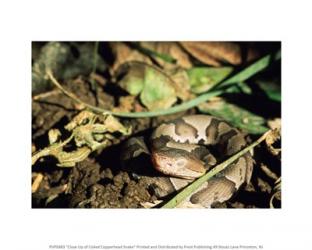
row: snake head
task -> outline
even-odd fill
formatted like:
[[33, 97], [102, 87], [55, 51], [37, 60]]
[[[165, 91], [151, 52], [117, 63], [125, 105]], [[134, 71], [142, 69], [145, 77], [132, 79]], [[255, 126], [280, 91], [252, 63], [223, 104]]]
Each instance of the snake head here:
[[175, 152], [173, 157], [172, 151], [158, 151], [152, 153], [152, 159], [154, 167], [159, 171], [167, 175], [178, 177], [186, 179], [193, 179], [199, 177], [204, 174], [206, 170], [203, 162], [190, 155], [185, 153]]

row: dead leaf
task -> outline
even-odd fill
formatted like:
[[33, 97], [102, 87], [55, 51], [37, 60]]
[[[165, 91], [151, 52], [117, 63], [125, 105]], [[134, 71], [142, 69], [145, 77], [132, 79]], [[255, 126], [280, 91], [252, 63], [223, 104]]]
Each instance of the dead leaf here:
[[276, 142], [280, 141], [281, 137], [281, 120], [280, 118], [276, 118], [276, 119], [269, 121], [268, 124], [271, 129], [271, 133], [268, 134], [265, 141], [268, 149], [271, 154], [277, 156], [280, 154], [281, 150], [281, 148], [276, 148], [273, 146], [275, 142]]
[[57, 143], [55, 142], [59, 141], [60, 137], [61, 137], [61, 133], [59, 129], [50, 129], [48, 132], [49, 143], [52, 144]]
[[172, 58], [176, 59], [176, 64], [172, 64], [165, 61], [159, 58], [155, 57], [155, 59], [163, 68], [168, 69], [173, 68], [171, 67], [176, 67], [177, 65], [183, 68], [188, 69], [192, 67], [192, 64], [188, 55], [176, 42], [140, 42], [141, 46], [156, 52], [162, 54], [170, 55]]
[[116, 112], [132, 112], [134, 108], [136, 97], [134, 96], [128, 95], [130, 96], [121, 96], [119, 99], [119, 103], [118, 107], [113, 108], [113, 111]]
[[131, 61], [137, 61], [144, 62], [150, 64], [152, 64], [152, 62], [149, 57], [148, 57], [141, 53], [136, 50], [132, 49], [127, 45], [125, 43], [119, 42], [114, 42], [109, 44], [115, 56], [115, 60], [113, 65], [111, 68], [110, 72], [113, 76], [114, 75], [119, 67], [126, 62]]
[[[118, 119], [111, 115], [96, 115], [88, 111], [83, 111], [82, 113], [78, 114], [75, 118], [79, 117], [82, 120], [75, 120], [73, 124], [80, 124], [72, 129], [76, 146], [80, 147], [86, 145], [94, 151], [102, 145], [108, 139], [110, 139], [110, 134], [113, 133], [118, 132], [124, 135], [127, 135], [131, 133], [131, 127], [126, 127], [120, 123]], [[68, 129], [68, 124], [65, 128]], [[72, 128], [71, 123], [69, 127]]]
[[221, 66], [225, 62], [229, 63], [233, 65], [237, 65], [241, 64], [242, 60], [241, 55], [241, 50], [239, 45], [235, 43], [225, 42], [180, 42], [184, 49], [188, 52], [194, 57], [203, 63], [214, 66]]
[[65, 127], [66, 130], [71, 131], [75, 128], [82, 124], [84, 124], [95, 118], [96, 115], [89, 111], [86, 110], [82, 111], [73, 118]]
[[269, 120], [268, 123], [269, 128], [273, 130], [274, 129], [281, 130], [281, 118], [274, 118], [276, 119]]
[[[64, 141], [58, 141], [60, 136], [58, 130], [53, 129], [49, 131], [49, 139], [52, 144], [49, 146], [32, 155], [32, 165], [34, 165], [39, 158], [51, 155], [55, 157], [58, 161], [58, 166], [67, 167], [74, 167], [76, 163], [85, 160], [92, 151], [109, 146], [112, 142], [111, 141], [116, 137], [111, 134], [117, 132], [123, 135], [129, 135], [131, 132], [131, 126], [125, 126], [116, 118], [111, 115], [98, 115], [88, 111], [83, 111], [73, 118], [71, 122], [66, 125], [65, 129], [73, 133]], [[74, 138], [76, 149], [69, 152], [64, 150], [64, 146], [71, 142]]]
[[104, 129], [110, 133], [118, 132], [124, 134], [122, 135], [127, 135], [131, 134], [131, 127], [125, 127], [118, 119], [111, 115], [109, 115], [105, 118], [103, 126], [106, 128]]
[[275, 148], [273, 145], [273, 144], [281, 139], [281, 135], [280, 133], [281, 131], [277, 129], [273, 129], [275, 130], [271, 130], [271, 131], [265, 139], [265, 143], [266, 143], [268, 149], [272, 155], [274, 155], [278, 156], [282, 150], [281, 148]]

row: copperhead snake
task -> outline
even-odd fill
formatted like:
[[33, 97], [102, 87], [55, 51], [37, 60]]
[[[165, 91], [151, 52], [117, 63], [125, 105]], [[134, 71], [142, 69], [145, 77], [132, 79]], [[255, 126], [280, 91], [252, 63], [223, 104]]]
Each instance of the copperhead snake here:
[[[153, 178], [154, 182], [155, 192], [158, 197], [163, 197], [184, 187], [196, 178], [202, 175], [217, 163], [221, 162], [245, 147], [247, 143], [245, 139], [244, 134], [221, 119], [212, 116], [204, 115], [189, 115], [160, 125], [154, 131], [151, 137], [150, 143], [152, 163], [156, 169], [165, 175], [164, 177], [157, 177]], [[195, 193], [191, 194], [181, 206], [184, 207], [202, 207], [209, 208], [217, 203], [221, 203], [229, 200], [238, 189], [245, 183], [249, 183], [252, 175], [254, 161], [250, 153], [246, 153], [224, 170], [201, 186]], [[140, 140], [132, 138], [127, 142], [127, 147], [128, 151], [123, 158], [127, 159], [138, 156], [141, 152], [148, 152], [146, 145]], [[219, 158], [217, 161], [216, 154]]]

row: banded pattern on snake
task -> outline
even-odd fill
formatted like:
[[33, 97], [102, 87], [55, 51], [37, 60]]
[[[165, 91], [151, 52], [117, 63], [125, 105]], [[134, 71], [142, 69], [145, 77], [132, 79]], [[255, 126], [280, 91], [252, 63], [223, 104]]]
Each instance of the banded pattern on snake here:
[[[158, 197], [163, 197], [186, 186], [195, 178], [199, 177], [214, 166], [218, 162], [224, 160], [242, 149], [247, 143], [245, 139], [244, 134], [221, 119], [212, 116], [204, 115], [189, 115], [160, 125], [156, 128], [151, 137], [151, 157], [154, 167], [168, 177], [155, 177], [155, 192]], [[180, 206], [187, 207], [204, 207], [208, 208], [217, 203], [221, 203], [230, 199], [237, 190], [245, 183], [249, 183], [252, 174], [254, 162], [249, 152], [230, 165], [224, 170], [201, 186], [195, 193], [191, 194], [185, 202]], [[142, 152], [147, 152], [147, 148], [141, 141], [131, 138], [127, 143], [127, 149], [132, 148], [132, 153], [127, 152], [128, 158], [137, 156]]]

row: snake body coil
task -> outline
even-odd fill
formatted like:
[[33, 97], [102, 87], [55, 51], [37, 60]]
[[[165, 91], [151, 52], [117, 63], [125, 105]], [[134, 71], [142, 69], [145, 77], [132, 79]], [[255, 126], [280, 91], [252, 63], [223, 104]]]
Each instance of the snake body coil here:
[[[163, 124], [156, 128], [151, 137], [151, 156], [154, 167], [159, 171], [171, 177], [155, 177], [157, 180], [157, 190], [158, 196], [165, 196], [171, 192], [176, 191], [186, 186], [189, 182], [203, 174], [217, 163], [225, 159], [239, 151], [247, 144], [243, 134], [237, 129], [232, 127], [225, 122], [215, 117], [206, 115], [190, 115]], [[199, 190], [192, 194], [188, 198], [186, 202], [187, 206], [204, 207], [210, 207], [215, 204], [229, 200], [242, 184], [249, 183], [252, 174], [253, 166], [253, 160], [249, 152], [230, 165], [224, 170], [201, 186]], [[216, 160], [216, 154], [220, 160]]]

